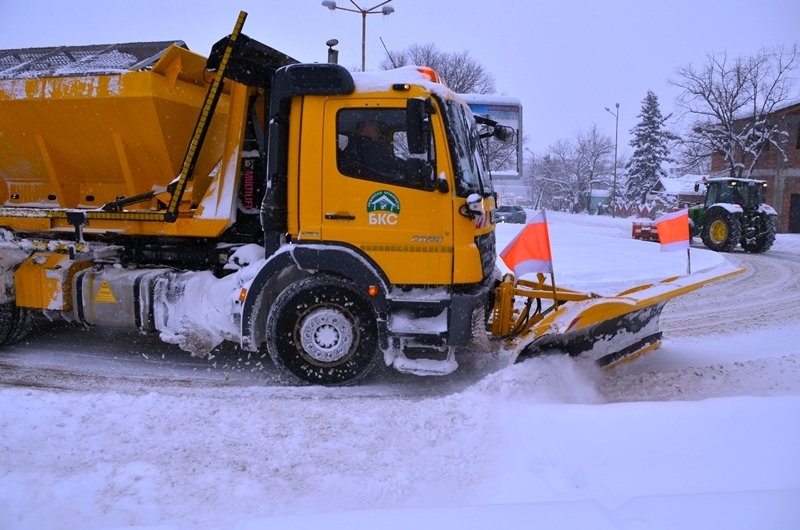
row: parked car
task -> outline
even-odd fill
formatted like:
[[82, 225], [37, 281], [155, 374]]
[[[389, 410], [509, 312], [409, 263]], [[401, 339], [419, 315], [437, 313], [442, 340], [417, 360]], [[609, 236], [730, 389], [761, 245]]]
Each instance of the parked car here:
[[527, 215], [524, 209], [520, 206], [499, 206], [495, 211], [494, 217], [496, 223], [512, 223], [525, 224], [527, 221]]

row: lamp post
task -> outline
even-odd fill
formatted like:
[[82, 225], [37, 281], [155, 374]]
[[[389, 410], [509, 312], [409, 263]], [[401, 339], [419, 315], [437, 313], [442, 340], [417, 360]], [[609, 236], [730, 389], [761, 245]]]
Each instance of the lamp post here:
[[523, 149], [528, 152], [531, 156], [531, 167], [529, 187], [529, 196], [531, 204], [533, 208], [538, 210], [542, 195], [543, 190], [540, 190], [539, 198], [535, 197], [535, 191], [534, 187], [535, 181], [535, 154], [530, 148], [526, 147]]
[[389, 15], [394, 12], [394, 8], [386, 5], [393, 0], [386, 0], [368, 9], [364, 9], [357, 5], [354, 0], [350, 0], [350, 1], [356, 9], [342, 7], [338, 6], [336, 2], [331, 0], [322, 0], [322, 5], [333, 11], [337, 9], [362, 14], [362, 61], [361, 68], [362, 72], [365, 71], [365, 50], [366, 28], [366, 18], [368, 14], [378, 14]]
[[616, 194], [617, 172], [617, 160], [618, 138], [618, 127], [619, 107], [619, 103], [615, 103], [616, 111], [612, 111], [607, 107], [604, 109], [615, 117], [615, 142], [614, 165], [614, 169], [612, 193], [612, 217], [615, 217], [615, 212], [616, 208], [615, 206]]

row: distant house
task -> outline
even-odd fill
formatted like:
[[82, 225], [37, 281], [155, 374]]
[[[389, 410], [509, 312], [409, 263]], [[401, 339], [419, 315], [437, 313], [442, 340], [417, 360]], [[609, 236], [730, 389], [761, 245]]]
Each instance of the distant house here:
[[688, 174], [681, 177], [661, 177], [646, 197], [646, 201], [658, 201], [659, 199], [669, 201], [675, 201], [678, 208], [684, 208], [698, 204], [702, 201], [703, 190], [702, 187], [697, 191], [695, 191], [695, 184], [708, 177], [704, 175], [692, 175]]
[[611, 199], [611, 190], [599, 190], [595, 189], [591, 191], [589, 202], [588, 213], [593, 215], [596, 214], [611, 214], [611, 209], [610, 205]]
[[[767, 181], [767, 202], [774, 207], [778, 214], [777, 228], [780, 233], [800, 233], [800, 102], [794, 102], [772, 112], [772, 117], [777, 118], [782, 129], [789, 133], [783, 144], [788, 160], [785, 160], [774, 146], [763, 153], [754, 167], [750, 177]], [[711, 172], [721, 176], [726, 175], [728, 167], [722, 153], [712, 156]]]

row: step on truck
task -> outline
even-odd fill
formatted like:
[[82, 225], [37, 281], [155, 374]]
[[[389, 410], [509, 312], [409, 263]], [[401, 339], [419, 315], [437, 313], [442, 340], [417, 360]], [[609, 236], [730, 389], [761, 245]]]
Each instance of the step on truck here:
[[204, 355], [226, 340], [249, 352], [266, 352], [286, 379], [299, 384], [343, 385], [360, 380], [382, 361], [405, 373], [444, 375], [456, 369], [456, 350], [492, 336], [505, 339], [515, 361], [550, 352], [592, 355], [605, 366], [658, 346], [658, 315], [668, 299], [730, 274], [717, 272], [670, 279], [607, 298], [555, 288], [542, 275], [531, 281], [498, 274], [493, 215], [496, 198], [480, 140], [488, 134], [508, 142], [519, 132], [472, 114], [468, 105], [428, 68], [410, 67], [372, 74], [352, 73], [335, 63], [302, 63], [241, 33], [246, 14], [241, 12], [232, 33], [215, 44], [207, 58], [189, 51], [182, 41], [0, 50], [0, 346], [20, 340], [43, 315], [91, 327], [110, 326], [156, 333], [194, 355]]

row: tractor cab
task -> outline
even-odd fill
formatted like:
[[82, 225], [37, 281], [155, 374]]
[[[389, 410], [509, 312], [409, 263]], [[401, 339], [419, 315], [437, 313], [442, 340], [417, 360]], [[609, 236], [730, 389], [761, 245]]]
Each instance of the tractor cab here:
[[[777, 214], [773, 208], [766, 204], [767, 182], [762, 180], [727, 178], [712, 178], [702, 182], [705, 187], [705, 203], [690, 208], [689, 213], [691, 234], [702, 238], [705, 246], [715, 251], [730, 252], [739, 244], [746, 252], [762, 253], [767, 251], [774, 243], [776, 231], [775, 218]], [[695, 190], [699, 191], [701, 183], [695, 183]]]
[[[760, 205], [766, 203], [766, 193], [767, 185], [766, 181], [749, 179], [715, 178], [703, 181], [706, 187], [706, 191], [704, 204], [705, 208], [709, 208], [715, 204], [735, 204], [746, 210], [753, 210], [758, 209]], [[700, 185], [699, 181], [695, 186], [697, 191]]]

